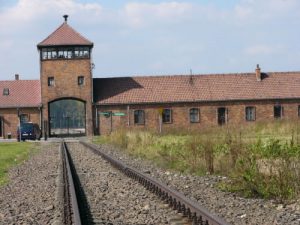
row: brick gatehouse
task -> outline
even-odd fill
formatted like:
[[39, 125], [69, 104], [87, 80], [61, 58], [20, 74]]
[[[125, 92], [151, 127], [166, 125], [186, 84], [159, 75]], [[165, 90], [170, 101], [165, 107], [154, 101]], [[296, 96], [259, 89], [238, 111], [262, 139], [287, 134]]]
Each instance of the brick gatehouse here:
[[180, 129], [195, 130], [211, 126], [250, 124], [257, 122], [266, 122], [283, 119], [297, 120], [300, 116], [300, 72], [262, 72], [258, 64], [252, 73], [217, 74], [153, 76], [106, 78], [93, 78], [92, 71], [93, 67], [92, 56], [93, 43], [72, 28], [68, 23], [68, 17], [64, 16], [65, 20], [58, 28], [45, 39], [37, 45], [40, 58], [40, 80], [23, 80], [16, 74], [14, 80], [0, 81], [0, 138], [16, 137], [17, 126], [21, 122], [30, 121], [39, 124], [45, 134], [53, 137], [60, 136], [88, 136], [109, 133], [120, 128], [139, 129], [144, 129], [156, 131], [166, 131], [172, 129]]

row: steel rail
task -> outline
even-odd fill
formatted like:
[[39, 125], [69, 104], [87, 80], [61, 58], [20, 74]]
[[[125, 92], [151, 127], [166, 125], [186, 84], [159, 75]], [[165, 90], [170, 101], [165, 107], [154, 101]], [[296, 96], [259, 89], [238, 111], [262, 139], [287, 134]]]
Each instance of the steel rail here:
[[96, 154], [101, 156], [108, 161], [114, 166], [125, 173], [128, 176], [136, 180], [145, 186], [149, 190], [156, 194], [168, 203], [172, 207], [180, 213], [187, 217], [196, 225], [230, 225], [225, 220], [211, 213], [205, 208], [201, 206], [196, 202], [189, 199], [185, 196], [179, 192], [171, 188], [159, 181], [135, 169], [128, 166], [122, 162], [103, 152], [99, 149], [96, 145], [82, 141], [80, 143], [92, 150]]
[[[79, 210], [78, 203], [75, 190], [75, 186], [74, 183], [71, 169], [69, 159], [69, 155], [67, 147], [65, 142], [63, 140], [61, 144], [61, 149], [63, 157], [63, 164], [65, 189], [64, 204], [64, 208], [65, 206], [64, 212], [68, 215], [64, 215], [66, 222], [67, 223], [71, 225], [82, 225]], [[70, 218], [65, 218], [68, 217]]]

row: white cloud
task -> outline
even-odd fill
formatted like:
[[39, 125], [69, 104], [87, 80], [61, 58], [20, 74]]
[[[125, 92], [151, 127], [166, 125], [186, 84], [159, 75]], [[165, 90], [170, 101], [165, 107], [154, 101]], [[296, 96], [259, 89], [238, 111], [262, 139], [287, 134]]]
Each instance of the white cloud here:
[[188, 3], [170, 2], [164, 2], [156, 4], [144, 3], [130, 3], [126, 4], [123, 10], [123, 14], [125, 18], [129, 25], [135, 28], [139, 28], [144, 26], [150, 23], [156, 22], [163, 23], [165, 22], [172, 23], [176, 22], [189, 16], [192, 8], [192, 4]]
[[78, 3], [72, 0], [19, 0], [16, 5], [4, 11], [0, 12], [0, 29], [5, 30], [22, 29], [23, 25], [34, 23], [35, 24], [42, 20], [53, 19], [64, 14], [75, 15], [82, 18], [83, 15], [88, 15], [90, 19], [91, 16], [101, 14], [102, 10], [101, 4], [93, 3]]
[[279, 46], [273, 46], [265, 45], [259, 44], [261, 45], [255, 45], [247, 47], [244, 52], [247, 54], [252, 56], [257, 55], [268, 55], [278, 53], [283, 50], [283, 47]]
[[244, 0], [237, 4], [234, 8], [234, 14], [236, 18], [242, 20], [242, 22], [260, 22], [268, 20], [272, 20], [276, 18], [291, 17], [296, 17], [300, 18], [299, 9], [300, 11], [300, 0], [262, 0], [264, 1], [258, 0]]

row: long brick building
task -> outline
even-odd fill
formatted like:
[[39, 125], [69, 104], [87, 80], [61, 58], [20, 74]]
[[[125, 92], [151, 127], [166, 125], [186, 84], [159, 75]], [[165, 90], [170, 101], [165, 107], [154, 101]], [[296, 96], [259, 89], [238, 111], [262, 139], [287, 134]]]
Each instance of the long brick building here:
[[108, 134], [117, 129], [146, 129], [156, 131], [165, 131], [171, 129], [199, 129], [210, 126], [221, 126], [225, 124], [249, 124], [262, 121], [268, 122], [278, 119], [289, 119], [294, 120], [300, 118], [300, 72], [262, 72], [258, 65], [251, 73], [225, 74], [155, 76], [107, 78], [93, 78], [92, 71], [93, 66], [92, 59], [93, 43], [74, 30], [67, 22], [67, 15], [65, 21], [55, 31], [37, 45], [40, 55], [40, 80], [23, 80], [16, 74], [14, 80], [0, 82], [0, 138], [16, 137], [17, 126], [21, 122], [31, 121], [39, 124], [45, 134], [52, 136], [73, 136], [101, 134]]

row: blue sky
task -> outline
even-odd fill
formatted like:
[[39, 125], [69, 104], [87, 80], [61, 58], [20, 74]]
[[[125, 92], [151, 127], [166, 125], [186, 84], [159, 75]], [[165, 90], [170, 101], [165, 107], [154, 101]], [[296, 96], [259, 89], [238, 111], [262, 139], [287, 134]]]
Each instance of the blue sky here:
[[63, 23], [62, 14], [69, 14], [68, 23], [75, 29], [94, 43], [93, 56], [93, 61], [96, 66], [94, 72], [94, 77], [189, 74], [191, 69], [196, 74], [254, 72], [256, 64], [260, 64], [263, 71], [300, 71], [300, 0], [210, 0], [168, 1], [154, 0], [150, 1], [100, 0], [20, 0], [10, 1], [0, 0], [0, 66], [0, 80], [13, 80], [15, 72], [21, 75], [21, 79], [39, 79], [39, 57], [36, 45]]

